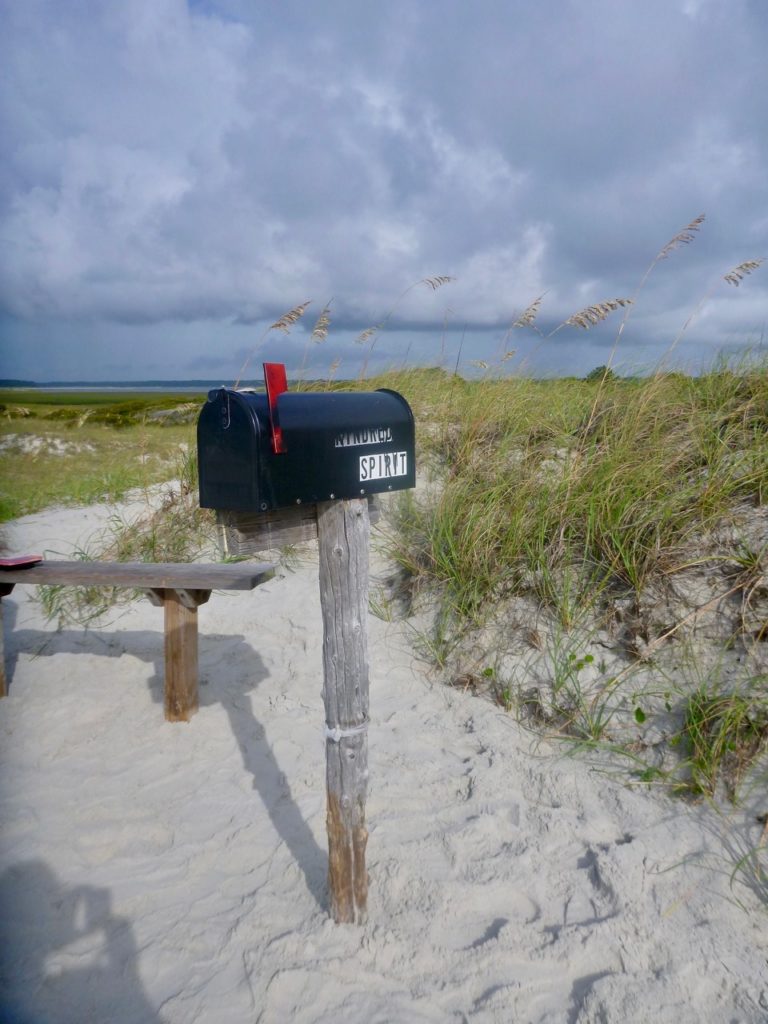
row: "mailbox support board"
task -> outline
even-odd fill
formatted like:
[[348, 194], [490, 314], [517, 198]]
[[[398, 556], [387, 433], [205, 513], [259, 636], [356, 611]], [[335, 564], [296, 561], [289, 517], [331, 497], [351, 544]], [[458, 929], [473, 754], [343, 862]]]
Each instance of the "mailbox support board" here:
[[[317, 505], [313, 504], [261, 513], [254, 513], [230, 511], [216, 511], [219, 548], [225, 558], [238, 558], [318, 539]], [[375, 496], [367, 498], [369, 519], [372, 526], [379, 521], [381, 514], [379, 499]]]

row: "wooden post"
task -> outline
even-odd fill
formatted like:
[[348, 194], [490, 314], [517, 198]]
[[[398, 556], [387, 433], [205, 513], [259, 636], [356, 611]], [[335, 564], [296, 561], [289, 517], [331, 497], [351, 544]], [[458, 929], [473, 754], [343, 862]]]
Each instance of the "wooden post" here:
[[0, 698], [7, 696], [8, 690], [5, 664], [4, 641], [3, 598], [12, 592], [13, 588], [13, 584], [0, 584]]
[[164, 607], [164, 700], [165, 720], [171, 722], [188, 721], [198, 709], [198, 631], [197, 608], [208, 601], [212, 592], [208, 589], [170, 588], [144, 587], [147, 596], [154, 605]]
[[326, 726], [327, 827], [329, 848], [329, 880], [331, 913], [336, 923], [362, 923], [366, 918], [368, 881], [365, 856], [368, 835], [365, 824], [365, 805], [367, 789], [367, 733], [369, 702], [369, 671], [366, 622], [368, 610], [370, 526], [366, 499], [355, 499], [320, 503], [317, 508], [320, 594], [324, 629], [323, 648], [324, 685], [323, 692]]
[[7, 696], [7, 681], [5, 665], [4, 648], [4, 636], [3, 607], [2, 596], [0, 596], [0, 698]]
[[198, 634], [196, 605], [184, 602], [181, 593], [171, 588], [165, 590], [163, 596], [165, 640], [165, 669], [164, 692], [165, 718], [169, 722], [187, 721], [198, 709]]

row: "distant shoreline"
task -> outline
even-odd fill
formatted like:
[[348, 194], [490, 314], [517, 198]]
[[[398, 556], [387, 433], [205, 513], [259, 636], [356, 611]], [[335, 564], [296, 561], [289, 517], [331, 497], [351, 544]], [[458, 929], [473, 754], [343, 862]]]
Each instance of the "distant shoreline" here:
[[[216, 380], [153, 380], [121, 381], [48, 381], [44, 382], [6, 379], [0, 381], [0, 390], [79, 391], [160, 391], [203, 392], [220, 387], [232, 386]], [[261, 381], [249, 382], [250, 386], [264, 384]]]

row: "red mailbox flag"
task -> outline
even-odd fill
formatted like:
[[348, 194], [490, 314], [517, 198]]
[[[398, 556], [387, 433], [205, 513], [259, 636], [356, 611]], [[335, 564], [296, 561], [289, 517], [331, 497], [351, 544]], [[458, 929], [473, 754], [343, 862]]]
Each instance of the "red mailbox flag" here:
[[277, 397], [288, 390], [285, 365], [276, 363], [263, 363], [263, 370], [270, 415], [272, 434], [272, 446], [275, 454], [287, 452], [283, 439], [282, 432], [277, 419]]

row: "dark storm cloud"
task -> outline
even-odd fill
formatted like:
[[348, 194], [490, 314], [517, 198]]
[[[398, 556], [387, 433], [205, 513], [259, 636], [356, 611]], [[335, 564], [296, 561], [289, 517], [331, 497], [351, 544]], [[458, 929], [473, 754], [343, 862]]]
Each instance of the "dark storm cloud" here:
[[[540, 3], [345, 3], [257, 5], [241, 0], [126, 0], [122, 3], [4, 0], [2, 131], [7, 155], [0, 178], [3, 253], [0, 279], [5, 355], [0, 372], [19, 377], [29, 344], [66, 372], [82, 377], [85, 367], [115, 367], [130, 336], [139, 377], [149, 361], [177, 377], [196, 367], [229, 367], [286, 308], [312, 297], [306, 325], [281, 342], [285, 359], [353, 363], [363, 357], [354, 335], [386, 319], [375, 359], [428, 361], [457, 350], [463, 333], [472, 358], [489, 358], [522, 308], [544, 292], [541, 326], [545, 333], [579, 307], [632, 293], [658, 249], [699, 212], [708, 214], [698, 238], [655, 269], [622, 338], [626, 362], [653, 362], [712, 286], [689, 337], [710, 351], [758, 340], [768, 304], [767, 267], [737, 290], [722, 284], [721, 275], [744, 259], [768, 255], [768, 76], [762, 56], [768, 43], [768, 13], [759, 0], [649, 0], [641, 5], [591, 0]], [[560, 332], [548, 343], [516, 336], [514, 345], [551, 370], [587, 369], [608, 352], [616, 329]], [[311, 321], [332, 297], [333, 330], [325, 346], [306, 348]], [[416, 283], [436, 274], [457, 278], [437, 291]]]

